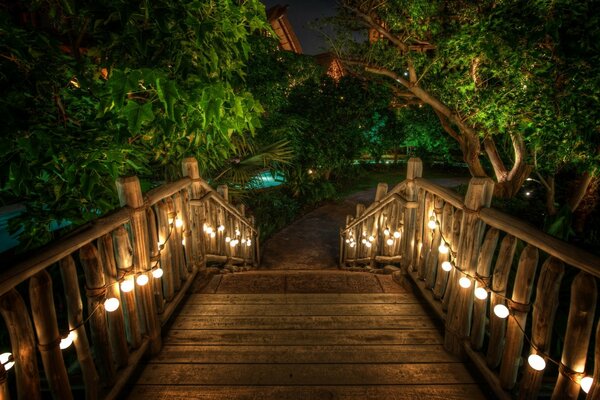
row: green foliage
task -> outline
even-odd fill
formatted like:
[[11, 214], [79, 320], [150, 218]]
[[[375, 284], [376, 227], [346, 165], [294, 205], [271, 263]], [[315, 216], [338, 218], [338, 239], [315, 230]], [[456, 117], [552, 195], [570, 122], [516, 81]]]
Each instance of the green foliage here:
[[[0, 151], [0, 183], [2, 203], [23, 202], [27, 207], [23, 237], [25, 244], [41, 243], [49, 239], [49, 221], [67, 219], [76, 225], [115, 207], [114, 179], [125, 174], [170, 178], [176, 176], [181, 158], [192, 155], [199, 159], [203, 171], [217, 170], [248, 141], [248, 133], [260, 126], [261, 104], [243, 87], [244, 67], [250, 52], [249, 36], [255, 31], [267, 28], [263, 5], [257, 0], [239, 2], [227, 0], [129, 2], [105, 0], [71, 3], [37, 0], [2, 9], [0, 13], [0, 87], [3, 95], [0, 101], [4, 145]], [[20, 23], [16, 17], [22, 11], [44, 23], [34, 26]]]
[[256, 192], [245, 201], [249, 211], [255, 216], [261, 235], [261, 240], [268, 238], [274, 233], [278, 231], [295, 220], [301, 208], [300, 202], [289, 194], [280, 187]]

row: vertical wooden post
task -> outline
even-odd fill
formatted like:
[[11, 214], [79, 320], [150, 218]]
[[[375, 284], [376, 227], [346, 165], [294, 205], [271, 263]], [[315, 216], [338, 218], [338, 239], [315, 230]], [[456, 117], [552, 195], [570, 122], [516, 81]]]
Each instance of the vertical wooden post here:
[[[481, 282], [475, 281], [475, 288], [489, 286], [490, 280], [490, 273], [492, 261], [499, 237], [499, 231], [494, 228], [490, 228], [486, 235], [482, 246], [477, 265], [477, 275]], [[488, 299], [482, 299], [474, 298], [473, 321], [471, 335], [471, 347], [476, 350], [480, 350], [483, 346], [485, 331], [486, 316]]]
[[[449, 254], [441, 255], [438, 256], [436, 280], [434, 285], [433, 292], [434, 298], [438, 299], [442, 299], [444, 295], [448, 279], [449, 273], [445, 271], [441, 268], [442, 263], [450, 259]], [[452, 249], [454, 245], [452, 239], [453, 206], [447, 202], [444, 206], [442, 214], [442, 222], [440, 228], [444, 238], [448, 239], [448, 246]]]
[[[193, 268], [206, 268], [204, 237], [203, 227], [204, 219], [203, 207], [191, 207], [191, 224], [190, 228], [193, 241], [191, 245], [193, 249], [194, 259], [194, 264]], [[199, 172], [198, 162], [195, 158], [192, 157], [186, 158], [182, 161], [182, 175], [191, 178], [192, 182], [189, 189], [190, 199], [200, 199], [203, 194], [202, 181]]]
[[80, 249], [80, 259], [85, 273], [88, 303], [88, 309], [91, 333], [94, 352], [98, 365], [98, 370], [102, 379], [102, 385], [111, 386], [114, 382], [115, 374], [105, 312], [103, 305], [106, 295], [107, 290], [105, 286], [106, 283], [101, 263], [97, 249], [93, 244], [88, 244]]
[[500, 369], [499, 376], [501, 386], [506, 389], [511, 389], [515, 386], [523, 345], [525, 324], [529, 310], [529, 304], [539, 258], [538, 249], [528, 244], [521, 254], [515, 280], [513, 291], [509, 305], [511, 312], [508, 321], [506, 336], [506, 342]]
[[[156, 224], [157, 224], [157, 219], [152, 207], [148, 207], [146, 210], [146, 216], [148, 224], [148, 233], [151, 252], [151, 256], [150, 260], [153, 268], [156, 264], [162, 268], [162, 264], [160, 262], [159, 247], [159, 237]], [[162, 277], [156, 280], [152, 277], [148, 278], [153, 281], [153, 294], [157, 311], [160, 315], [164, 310], [164, 301], [165, 303], [162, 287]]]
[[185, 253], [185, 262], [187, 270], [191, 273], [196, 269], [195, 264], [196, 255], [195, 241], [192, 235], [193, 225], [191, 215], [189, 194], [187, 190], [182, 190], [180, 193], [182, 204], [181, 213], [182, 211], [183, 229], [183, 241]]
[[115, 260], [113, 241], [111, 234], [107, 234], [98, 239], [98, 248], [101, 258], [101, 262], [104, 268], [104, 274], [107, 286], [107, 298], [114, 297], [119, 301], [120, 306], [114, 311], [106, 315], [109, 323], [109, 337], [114, 359], [118, 368], [126, 366], [128, 362], [129, 354], [125, 332], [125, 325], [122, 304], [119, 287], [117, 283], [117, 270]]
[[75, 337], [73, 341], [82, 373], [85, 387], [86, 399], [93, 400], [98, 398], [99, 382], [99, 378], [90, 349], [85, 326], [83, 323], [83, 309], [75, 262], [72, 256], [68, 255], [60, 261], [60, 266], [67, 306], [69, 325], [70, 329], [77, 327], [74, 331]]
[[[415, 249], [415, 240], [416, 208], [405, 208], [404, 222], [405, 242], [404, 241], [405, 247], [403, 253], [403, 258], [402, 267], [406, 272], [414, 263], [413, 257]], [[422, 176], [423, 168], [421, 159], [417, 158], [410, 158], [407, 165], [406, 188], [406, 197], [407, 201], [417, 201], [417, 188], [414, 179]]]
[[[463, 214], [463, 210], [457, 209], [453, 212], [452, 231], [452, 246], [448, 256], [452, 255], [452, 258], [456, 259], [457, 253], [457, 249], [460, 237], [460, 233]], [[453, 268], [448, 274], [447, 282], [442, 303], [442, 310], [447, 311], [449, 307], [450, 301], [453, 297], [453, 293], [458, 285], [456, 275], [458, 272]]]
[[[187, 280], [188, 270], [185, 261], [185, 255], [182, 242], [183, 238], [183, 225], [178, 227], [177, 224], [177, 219], [183, 222], [182, 217], [182, 209], [183, 205], [179, 193], [175, 193], [172, 198], [167, 199], [168, 204], [170, 203], [175, 216], [171, 240], [173, 240], [172, 250], [177, 254], [179, 268], [180, 280], [183, 282]], [[216, 231], [217, 226], [213, 227]]]
[[166, 202], [162, 200], [156, 204], [158, 211], [158, 240], [162, 247], [160, 258], [161, 258], [161, 266], [164, 272], [162, 279], [162, 284], [164, 295], [167, 301], [171, 301], [173, 299], [175, 291], [175, 281], [179, 282], [179, 271], [176, 269], [171, 256], [171, 249], [173, 242], [172, 240], [166, 240], [168, 236], [170, 228], [169, 221], [169, 210]]
[[[477, 259], [483, 236], [485, 225], [476, 214], [481, 207], [490, 207], [494, 184], [490, 178], [471, 178], [465, 199], [460, 238], [458, 245], [454, 279], [458, 280], [461, 276], [460, 271], [464, 271], [471, 276], [475, 276]], [[459, 355], [463, 355], [463, 339], [468, 337], [470, 332], [473, 301], [473, 285], [467, 289], [461, 288], [454, 283], [446, 320], [445, 347], [449, 352]]]
[[[121, 205], [128, 205], [131, 209], [131, 218], [130, 222], [132, 231], [133, 241], [134, 269], [139, 273], [147, 273], [151, 267], [150, 262], [148, 237], [146, 216], [143, 195], [142, 195], [140, 183], [137, 177], [131, 177], [121, 178], [117, 180], [117, 188]], [[152, 354], [157, 354], [161, 347], [161, 343], [160, 326], [155, 306], [153, 299], [152, 280], [147, 285], [137, 287], [141, 295], [142, 303], [148, 336], [150, 337], [151, 349]]]
[[422, 239], [421, 241], [422, 245], [420, 249], [420, 253], [417, 262], [416, 260], [418, 275], [421, 280], [425, 280], [426, 274], [426, 262], [430, 254], [434, 232], [429, 229], [427, 225], [434, 208], [434, 197], [431, 193], [427, 192], [425, 193], [424, 202], [423, 215], [418, 216], [417, 229], [422, 232], [421, 234]]
[[[535, 354], [542, 353], [542, 357], [549, 352], [553, 325], [556, 312], [558, 306], [560, 285], [564, 274], [564, 266], [561, 261], [553, 257], [549, 257], [543, 265], [537, 285], [535, 305], [533, 309], [532, 341], [529, 354]], [[524, 364], [524, 373], [519, 384], [519, 399], [523, 400], [528, 399], [533, 400], [538, 398], [539, 390], [541, 386], [544, 370], [540, 371], [535, 370], [527, 363]]]
[[435, 196], [433, 203], [436, 220], [439, 221], [440, 225], [436, 227], [428, 256], [425, 260], [425, 278], [427, 285], [427, 287], [433, 289], [436, 280], [438, 263], [440, 255], [439, 248], [442, 241], [442, 224], [444, 223], [443, 216], [443, 212], [444, 202], [442, 198]]
[[10, 393], [7, 380], [8, 376], [8, 374], [3, 364], [0, 364], [0, 400], [10, 400]]
[[217, 188], [217, 193], [226, 201], [224, 202], [229, 202], [228, 190], [228, 186], [226, 185], [219, 185]]
[[[124, 227], [121, 226], [113, 232], [115, 245], [117, 268], [120, 272], [135, 284], [132, 272], [133, 266], [132, 250], [130, 244], [128, 233]], [[136, 307], [136, 300], [134, 290], [127, 292], [121, 291], [121, 297], [124, 303], [123, 307], [126, 309], [126, 328], [129, 342], [135, 350], [141, 345], [141, 335], [140, 324], [138, 316], [138, 307]]]
[[500, 304], [505, 305], [504, 297], [506, 292], [509, 275], [516, 249], [517, 239], [511, 235], [506, 235], [501, 243], [498, 256], [493, 273], [492, 286], [492, 292], [490, 300], [490, 336], [486, 361], [489, 367], [493, 369], [497, 367], [500, 363], [504, 346], [505, 335], [506, 319], [498, 318], [493, 312], [495, 306]]
[[31, 304], [32, 314], [38, 339], [38, 346], [40, 351], [45, 373], [53, 398], [63, 400], [68, 400], [73, 398], [63, 357], [59, 344], [61, 339], [58, 328], [54, 303], [52, 288], [52, 282], [49, 274], [44, 270], [30, 278], [29, 292]]
[[377, 185], [375, 197], [375, 202], [380, 202], [386, 195], [388, 191], [388, 184], [386, 183], [381, 182]]
[[0, 313], [4, 320], [10, 338], [12, 354], [15, 361], [14, 367], [15, 371], [18, 398], [21, 400], [41, 400], [40, 384], [34, 333], [29, 313], [20, 294], [14, 288], [9, 291], [0, 297]]
[[594, 366], [593, 381], [590, 389], [586, 398], [586, 400], [600, 400], [600, 324], [597, 324], [595, 336]]
[[565, 399], [577, 399], [581, 386], [568, 376], [570, 375], [576, 380], [581, 379], [585, 368], [588, 347], [594, 320], [597, 297], [597, 289], [596, 280], [592, 275], [580, 271], [572, 283], [570, 307], [559, 373], [558, 379], [552, 395], [552, 400]]
[[423, 226], [426, 204], [426, 193], [424, 189], [418, 189], [416, 194], [415, 201], [417, 206], [415, 215], [414, 232], [414, 238], [412, 241], [412, 251], [410, 255], [412, 261], [411, 266], [413, 271], [419, 271], [419, 265], [421, 254], [422, 254], [424, 238], [423, 239], [424, 231]]

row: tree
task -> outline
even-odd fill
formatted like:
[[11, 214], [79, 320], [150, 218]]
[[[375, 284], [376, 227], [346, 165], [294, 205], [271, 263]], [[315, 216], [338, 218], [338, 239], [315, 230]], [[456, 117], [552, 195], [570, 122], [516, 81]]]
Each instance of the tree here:
[[[556, 159], [578, 165], [577, 171], [596, 177], [598, 169], [598, 118], [600, 85], [597, 78], [598, 44], [600, 40], [596, 1], [571, 2], [565, 1], [552, 2], [515, 0], [502, 2], [490, 1], [477, 2], [416, 0], [372, 1], [342, 0], [339, 24], [348, 31], [369, 29], [374, 40], [357, 44], [347, 40], [342, 46], [347, 65], [361, 68], [364, 72], [384, 78], [393, 87], [399, 101], [424, 103], [434, 110], [447, 134], [457, 141], [473, 177], [491, 175], [481, 158], [484, 154], [496, 180], [496, 196], [514, 197], [535, 165], [533, 156], [537, 155], [538, 171], [562, 169]], [[574, 192], [584, 192], [590, 182], [584, 178], [582, 188]]]
[[262, 107], [244, 87], [244, 65], [251, 51], [248, 39], [251, 33], [268, 29], [263, 6], [259, 1], [207, 0], [190, 2], [167, 0], [149, 2], [107, 1], [83, 2], [38, 0], [34, 2], [12, 2], [0, 11], [0, 89], [3, 95], [0, 101], [4, 143], [0, 157], [2, 168], [0, 179], [2, 203], [24, 202], [28, 213], [14, 225], [24, 224], [24, 245], [48, 241], [50, 221], [66, 219], [76, 225], [107, 211], [116, 205], [114, 181], [121, 174], [137, 173], [153, 180], [158, 174], [167, 179], [174, 177], [183, 156], [195, 155], [204, 170], [217, 169], [237, 151], [259, 124]]

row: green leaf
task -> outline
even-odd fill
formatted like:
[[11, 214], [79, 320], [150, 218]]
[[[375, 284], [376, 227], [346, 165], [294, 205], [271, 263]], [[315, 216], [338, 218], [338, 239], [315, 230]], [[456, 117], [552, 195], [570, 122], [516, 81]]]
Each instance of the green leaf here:
[[167, 115], [170, 119], [174, 119], [174, 103], [180, 98], [176, 85], [172, 80], [159, 79], [156, 80], [158, 96], [165, 109]]
[[152, 103], [146, 103], [142, 105], [134, 101], [129, 100], [123, 110], [123, 114], [127, 120], [128, 124], [129, 131], [134, 134], [137, 134], [140, 130], [142, 125], [150, 122], [154, 120], [154, 114], [152, 110]]

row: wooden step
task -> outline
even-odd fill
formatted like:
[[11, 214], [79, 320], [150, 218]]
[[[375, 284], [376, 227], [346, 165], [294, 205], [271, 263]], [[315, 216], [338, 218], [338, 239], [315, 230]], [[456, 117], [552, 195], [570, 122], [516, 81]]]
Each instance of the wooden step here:
[[442, 345], [311, 345], [300, 346], [270, 345], [257, 345], [253, 346], [243, 345], [228, 346], [190, 345], [165, 345], [159, 354], [150, 361], [150, 363], [215, 363], [220, 364], [231, 363], [235, 364], [286, 363], [357, 363], [416, 363], [459, 362], [456, 357], [446, 352]]
[[369, 330], [322, 330], [318, 329], [310, 330], [185, 330], [171, 329], [164, 339], [164, 344], [199, 344], [222, 345], [351, 345], [378, 344], [443, 344], [443, 338], [437, 329], [386, 330], [377, 329]]
[[178, 316], [170, 327], [174, 329], [192, 329], [203, 330], [210, 329], [225, 330], [230, 329], [247, 330], [282, 329], [301, 330], [324, 329], [350, 330], [357, 329], [431, 329], [435, 328], [433, 321], [428, 318], [418, 318], [405, 315], [401, 316], [379, 316], [375, 318], [370, 316], [214, 316], [210, 318], [203, 316]]
[[239, 305], [217, 304], [186, 304], [179, 314], [183, 316], [195, 315], [200, 316], [231, 316], [235, 315], [240, 316], [256, 315], [269, 316], [329, 316], [360, 315], [370, 316], [393, 315], [424, 316], [428, 315], [421, 304], [371, 304], [365, 303], [363, 304], [245, 304]]
[[430, 385], [449, 384], [465, 384], [476, 383], [462, 363], [433, 363], [401, 364], [245, 364], [241, 365], [231, 364], [151, 364], [146, 367], [138, 380], [138, 384], [152, 384], [165, 381], [177, 385], [325, 385], [375, 385], [418, 384]]
[[360, 304], [364, 303], [375, 304], [400, 304], [421, 303], [413, 294], [405, 293], [350, 294], [305, 294], [289, 293], [287, 294], [191, 294], [186, 303], [190, 305], [195, 304], [224, 304], [228, 305], [251, 304]]
[[130, 399], [153, 400], [188, 400], [192, 399], [205, 400], [225, 399], [232, 400], [331, 400], [386, 400], [390, 399], [403, 400], [482, 400], [486, 398], [480, 391], [477, 385], [464, 383], [459, 385], [425, 385], [421, 384], [407, 385], [376, 385], [354, 386], [234, 386], [227, 387], [219, 386], [190, 386], [182, 385], [178, 386], [158, 385], [135, 386], [130, 395]]

